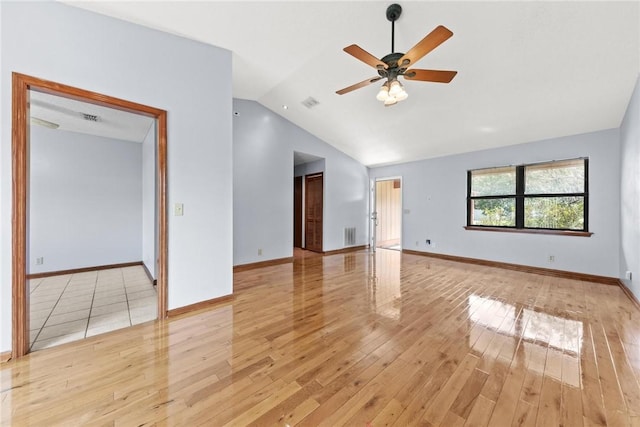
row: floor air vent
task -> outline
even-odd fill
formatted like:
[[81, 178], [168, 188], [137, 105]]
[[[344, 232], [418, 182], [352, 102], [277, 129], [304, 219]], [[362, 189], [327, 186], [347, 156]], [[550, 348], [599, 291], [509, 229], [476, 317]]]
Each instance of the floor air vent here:
[[355, 227], [348, 227], [344, 229], [344, 245], [347, 246], [351, 246], [355, 245], [355, 241], [356, 229]]

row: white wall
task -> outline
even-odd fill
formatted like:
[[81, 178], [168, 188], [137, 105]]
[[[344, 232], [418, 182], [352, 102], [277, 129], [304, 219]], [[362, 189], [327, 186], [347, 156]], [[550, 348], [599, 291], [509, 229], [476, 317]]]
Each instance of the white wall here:
[[[29, 246], [29, 273], [47, 272], [128, 262], [140, 261], [142, 236], [140, 220], [142, 212], [141, 172], [142, 144], [46, 128], [32, 125], [30, 131]], [[35, 263], [38, 257], [45, 258], [42, 266]]]
[[[619, 276], [630, 290], [640, 299], [640, 76], [639, 76], [620, 130], [621, 144], [620, 200], [621, 204], [621, 223], [620, 267]], [[632, 280], [625, 280], [625, 271], [632, 271]]]
[[184, 202], [185, 214], [181, 217], [169, 216], [168, 300], [170, 309], [232, 293], [232, 131], [231, 54], [225, 50], [54, 2], [0, 2], [0, 50], [2, 57], [0, 68], [0, 124], [0, 275], [0, 351], [8, 351], [11, 345], [11, 129], [11, 72], [14, 71], [168, 110], [168, 203]]
[[155, 280], [157, 278], [155, 270], [157, 258], [156, 244], [158, 239], [156, 233], [157, 228], [156, 197], [156, 125], [154, 122], [150, 127], [149, 131], [143, 142], [141, 147], [142, 155], [141, 167], [142, 173], [142, 231], [142, 248], [141, 259], [148, 271]]
[[[403, 248], [413, 250], [439, 253], [612, 277], [618, 277], [619, 215], [619, 131], [615, 129], [581, 135], [571, 136], [500, 148], [371, 169], [370, 178], [394, 176], [403, 176], [403, 208], [410, 211], [403, 216]], [[589, 157], [589, 230], [594, 233], [591, 237], [573, 237], [553, 235], [475, 231], [465, 231], [466, 217], [467, 170], [494, 166], [513, 165], [580, 157]], [[555, 262], [548, 263], [548, 255], [555, 255]], [[430, 239], [435, 246], [426, 246], [425, 239]]]
[[[234, 99], [234, 110], [239, 114], [234, 117], [233, 133], [234, 188], [234, 265], [238, 265], [293, 256], [293, 152], [298, 151], [314, 155], [325, 159], [324, 182], [324, 214], [323, 247], [325, 251], [344, 248], [344, 227], [353, 227], [357, 228], [356, 245], [367, 244], [368, 188], [367, 169], [356, 161], [254, 101]], [[258, 248], [263, 250], [262, 256], [258, 256]]]

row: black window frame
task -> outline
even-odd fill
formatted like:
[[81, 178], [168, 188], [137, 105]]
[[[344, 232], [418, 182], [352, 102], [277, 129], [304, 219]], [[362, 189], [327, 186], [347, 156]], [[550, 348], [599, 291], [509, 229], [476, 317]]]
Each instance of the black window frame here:
[[[589, 232], [589, 157], [580, 157], [558, 161], [552, 161], [524, 164], [513, 166], [498, 166], [489, 168], [475, 169], [467, 171], [467, 224], [466, 229], [485, 229], [497, 231], [512, 231], [535, 232], [582, 233], [593, 234]], [[531, 227], [525, 227], [524, 223], [525, 217], [525, 199], [538, 198], [549, 198], [552, 197], [584, 197], [584, 214], [583, 229], [553, 228]], [[582, 160], [584, 163], [584, 192], [574, 193], [543, 193], [525, 194], [526, 182], [525, 172], [527, 167], [544, 165], [577, 160]], [[516, 177], [515, 194], [505, 194], [485, 196], [472, 196], [472, 176], [473, 172], [490, 169], [498, 169], [501, 168], [514, 168]], [[480, 225], [472, 223], [473, 203], [474, 200], [489, 200], [492, 199], [515, 199], [515, 226], [493, 225]]]

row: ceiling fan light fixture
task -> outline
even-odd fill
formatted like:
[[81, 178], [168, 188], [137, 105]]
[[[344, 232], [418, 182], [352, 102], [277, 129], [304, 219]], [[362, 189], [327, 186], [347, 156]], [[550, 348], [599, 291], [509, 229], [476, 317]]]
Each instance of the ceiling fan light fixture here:
[[394, 105], [398, 102], [407, 99], [408, 95], [403, 86], [399, 81], [395, 80], [391, 81], [387, 81], [381, 88], [376, 98], [380, 101], [383, 101], [385, 106], [389, 106]]
[[404, 92], [404, 89], [401, 83], [397, 80], [393, 80], [390, 84], [389, 91], [389, 96], [397, 97], [401, 92]]
[[396, 95], [395, 97], [397, 101], [402, 101], [407, 99], [408, 98], [408, 94], [403, 88], [401, 92]]
[[377, 100], [382, 101], [386, 101], [389, 97], [389, 90], [388, 83], [384, 83], [381, 87], [376, 97]]
[[395, 97], [391, 96], [389, 96], [384, 102], [384, 106], [389, 106], [394, 105], [397, 103], [397, 99]]

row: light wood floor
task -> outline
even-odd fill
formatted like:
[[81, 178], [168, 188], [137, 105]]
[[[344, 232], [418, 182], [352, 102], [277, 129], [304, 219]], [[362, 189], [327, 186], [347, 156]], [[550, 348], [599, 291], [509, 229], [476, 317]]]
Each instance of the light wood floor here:
[[381, 426], [385, 425], [470, 426], [639, 425], [640, 419], [640, 313], [617, 287], [458, 263], [381, 250], [374, 256], [364, 252], [298, 259], [294, 262], [235, 274], [235, 299], [214, 308], [160, 322], [152, 322], [31, 354], [24, 358], [1, 367], [1, 425], [210, 425], [318, 425]]

